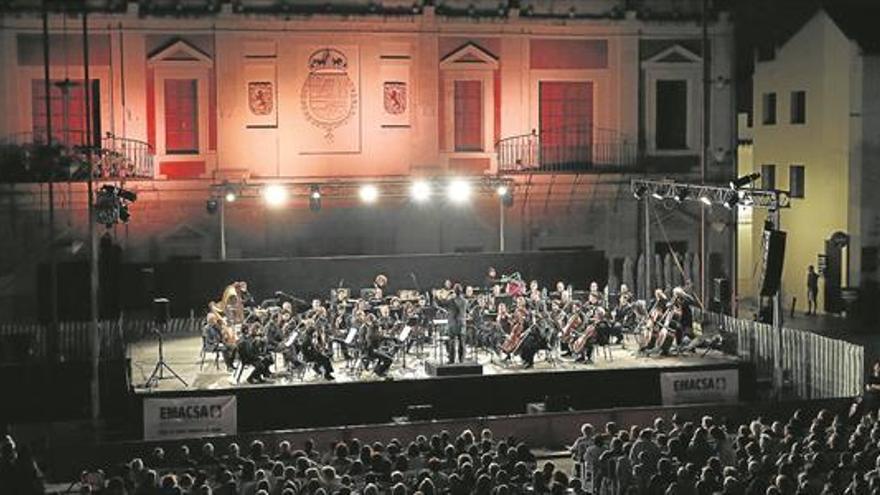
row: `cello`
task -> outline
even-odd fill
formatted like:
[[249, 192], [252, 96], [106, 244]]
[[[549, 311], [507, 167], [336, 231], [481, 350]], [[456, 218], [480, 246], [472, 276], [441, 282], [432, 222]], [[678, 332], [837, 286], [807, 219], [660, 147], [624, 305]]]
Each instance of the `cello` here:
[[501, 344], [501, 350], [508, 354], [514, 354], [518, 350], [528, 333], [525, 328], [526, 322], [528, 316], [524, 298], [521, 295], [517, 302], [517, 307], [513, 314], [513, 322], [510, 333], [505, 341]]

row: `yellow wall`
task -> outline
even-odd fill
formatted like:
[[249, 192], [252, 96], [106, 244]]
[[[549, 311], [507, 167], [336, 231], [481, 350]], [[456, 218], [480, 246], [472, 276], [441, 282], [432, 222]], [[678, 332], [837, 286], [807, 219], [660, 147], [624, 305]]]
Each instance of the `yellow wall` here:
[[[785, 309], [789, 308], [793, 297], [797, 297], [797, 310], [806, 309], [806, 266], [817, 264], [817, 255], [824, 252], [824, 241], [837, 231], [848, 232], [850, 187], [849, 157], [850, 147], [849, 114], [851, 106], [851, 64], [854, 57], [853, 45], [823, 12], [811, 19], [788, 43], [778, 49], [775, 60], [757, 64], [754, 76], [754, 147], [753, 168], [759, 172], [762, 164], [776, 164], [776, 188], [789, 190], [789, 170], [791, 165], [803, 165], [805, 169], [805, 198], [791, 200], [791, 208], [783, 210], [781, 217], [782, 229], [788, 233], [783, 279], [783, 298]], [[790, 91], [806, 90], [806, 124], [790, 124]], [[777, 92], [777, 120], [775, 125], [764, 125], [762, 121], [763, 93]], [[751, 227], [751, 242], [753, 255], [759, 260], [762, 227], [767, 213], [755, 210]], [[820, 283], [819, 306], [822, 307], [822, 289]], [[742, 265], [740, 272], [751, 268]]]

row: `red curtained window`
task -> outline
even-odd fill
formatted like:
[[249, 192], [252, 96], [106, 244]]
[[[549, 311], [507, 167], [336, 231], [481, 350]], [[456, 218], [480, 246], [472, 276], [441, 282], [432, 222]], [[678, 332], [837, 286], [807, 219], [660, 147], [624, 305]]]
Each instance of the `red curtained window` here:
[[483, 151], [483, 112], [482, 85], [481, 81], [455, 81], [454, 92], [455, 107], [454, 111], [455, 127], [455, 151]]
[[582, 166], [591, 162], [591, 154], [593, 127], [593, 84], [589, 82], [567, 82], [541, 81], [539, 88], [541, 156], [542, 164], [548, 166]]
[[[84, 107], [85, 93], [82, 79], [65, 81], [53, 80], [50, 87], [50, 100], [52, 132], [53, 143], [74, 146], [84, 145], [86, 141], [86, 112]], [[44, 79], [32, 79], [32, 129], [35, 142], [46, 142], [46, 111], [45, 88]], [[99, 112], [99, 98], [96, 92], [93, 99], [93, 112]], [[93, 91], [97, 90], [97, 81], [93, 81]]]
[[198, 121], [197, 80], [193, 79], [166, 79], [164, 83], [165, 123], [165, 140], [166, 154], [197, 154], [199, 150]]

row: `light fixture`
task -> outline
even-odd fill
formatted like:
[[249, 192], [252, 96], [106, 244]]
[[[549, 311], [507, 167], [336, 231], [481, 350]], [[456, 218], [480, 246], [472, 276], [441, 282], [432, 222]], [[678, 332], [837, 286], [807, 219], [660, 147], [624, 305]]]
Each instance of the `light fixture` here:
[[658, 189], [655, 189], [651, 194], [652, 197], [657, 200], [660, 200], [664, 199], [663, 195], [661, 195]]
[[729, 182], [729, 184], [731, 189], [739, 189], [748, 185], [760, 178], [760, 173], [755, 172], [738, 178]]
[[640, 185], [633, 191], [633, 195], [636, 200], [641, 200], [644, 196], [644, 195], [647, 190], [646, 186]]
[[426, 201], [430, 198], [431, 194], [431, 189], [430, 185], [427, 181], [423, 180], [418, 180], [413, 182], [410, 189], [410, 195], [413, 201], [421, 203]]
[[287, 190], [282, 186], [278, 184], [269, 184], [263, 188], [262, 193], [264, 200], [269, 206], [276, 207], [283, 205], [287, 199]]
[[359, 196], [361, 200], [365, 203], [374, 203], [378, 199], [379, 193], [378, 189], [374, 185], [370, 184], [366, 184], [361, 186], [359, 190]]
[[464, 203], [469, 199], [471, 192], [471, 187], [469, 183], [462, 179], [453, 179], [449, 184], [447, 188], [448, 199], [454, 203]]
[[674, 196], [673, 196], [675, 201], [680, 203], [684, 201], [689, 196], [689, 192], [687, 188], [686, 187], [682, 187], [674, 191]]
[[310, 210], [316, 212], [321, 209], [321, 201], [322, 195], [319, 186], [315, 185], [310, 186], [309, 201], [309, 206]]
[[507, 185], [502, 184], [497, 187], [496, 192], [499, 197], [504, 197], [508, 195], [509, 193], [509, 189]]
[[732, 194], [725, 200], [724, 205], [726, 208], [732, 210], [737, 204], [739, 200], [737, 195], [736, 194]]
[[206, 209], [207, 213], [212, 214], [213, 214], [217, 211], [219, 206], [219, 202], [215, 199], [208, 199], [206, 202]]
[[706, 194], [704, 192], [699, 198], [701, 202], [707, 206], [711, 206], [712, 205], [712, 201], [710, 197]]
[[230, 190], [225, 193], [225, 198], [226, 202], [231, 202], [229, 203], [236, 201], [237, 197], [237, 196], [235, 192]]

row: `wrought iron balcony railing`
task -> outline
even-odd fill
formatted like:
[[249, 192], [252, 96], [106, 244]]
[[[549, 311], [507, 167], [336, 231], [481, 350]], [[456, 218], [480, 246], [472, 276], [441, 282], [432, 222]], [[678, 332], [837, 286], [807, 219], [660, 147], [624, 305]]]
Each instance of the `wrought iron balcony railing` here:
[[540, 130], [527, 134], [500, 139], [496, 145], [499, 173], [555, 172], [625, 171], [634, 169], [638, 163], [639, 155], [637, 142], [627, 138], [617, 131], [593, 126], [581, 127], [574, 126]]
[[[40, 182], [53, 177], [57, 180], [87, 180], [89, 172], [89, 151], [83, 131], [67, 131], [59, 135], [59, 140], [50, 147], [46, 144], [45, 137], [31, 132], [13, 134], [0, 141], [0, 181], [9, 182]], [[129, 138], [120, 137], [108, 133], [100, 139], [100, 144], [91, 150], [92, 174], [94, 178], [119, 180], [154, 177], [154, 154], [151, 146], [146, 142]]]

